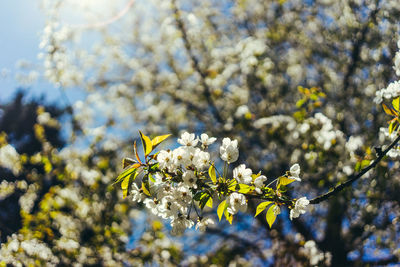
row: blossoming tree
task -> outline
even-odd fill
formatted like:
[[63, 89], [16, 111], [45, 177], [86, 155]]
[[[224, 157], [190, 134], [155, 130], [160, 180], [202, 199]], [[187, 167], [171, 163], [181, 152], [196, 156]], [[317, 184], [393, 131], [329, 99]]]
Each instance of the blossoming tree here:
[[[0, 251], [5, 263], [22, 264], [37, 261], [66, 264], [139, 265], [151, 262], [163, 265], [215, 264], [219, 265], [269, 263], [278, 266], [342, 266], [399, 263], [399, 179], [398, 146], [400, 86], [396, 77], [400, 72], [399, 35], [399, 6], [397, 0], [333, 1], [301, 1], [297, 0], [197, 1], [113, 1], [102, 6], [102, 1], [46, 1], [42, 4], [48, 18], [42, 41], [44, 68], [43, 76], [68, 95], [69, 89], [79, 88], [87, 94], [85, 98], [72, 104], [73, 115], [71, 145], [59, 151], [44, 145], [39, 162], [52, 164], [48, 176], [62, 181], [60, 186], [49, 189], [38, 210], [27, 210], [24, 216], [25, 226], [9, 238]], [[191, 235], [187, 228], [196, 228], [196, 246], [176, 247], [164, 233]], [[150, 224], [128, 250], [129, 236], [137, 230], [142, 201]], [[200, 256], [190, 255], [199, 244], [207, 244]], [[32, 191], [43, 190], [37, 176]], [[170, 138], [166, 134], [173, 134], [180, 146]], [[124, 160], [122, 170], [119, 163], [124, 157], [132, 157]], [[164, 231], [161, 222], [165, 222], [169, 231]], [[129, 215], [136, 220], [131, 227]], [[43, 119], [38, 125], [49, 122]]]

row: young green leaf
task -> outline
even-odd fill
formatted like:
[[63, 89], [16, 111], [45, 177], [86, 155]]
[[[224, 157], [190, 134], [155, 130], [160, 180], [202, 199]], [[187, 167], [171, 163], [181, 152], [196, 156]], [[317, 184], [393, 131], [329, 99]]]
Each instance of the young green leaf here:
[[284, 186], [289, 184], [297, 180], [293, 179], [292, 179], [286, 176], [282, 176], [278, 178], [278, 186], [277, 186], [278, 188], [283, 185]]
[[145, 157], [151, 153], [153, 149], [153, 146], [151, 141], [149, 137], [145, 135], [140, 131], [139, 131], [141, 138], [144, 152], [145, 156]]
[[211, 208], [213, 207], [213, 201], [212, 197], [209, 197], [207, 202], [206, 205], [207, 206]]
[[124, 158], [122, 162], [122, 165], [124, 169], [130, 165], [135, 164], [133, 163], [137, 163], [136, 161], [130, 158]]
[[224, 214], [226, 219], [231, 225], [233, 220], [233, 215], [231, 214], [226, 210], [225, 209]]
[[213, 164], [212, 164], [209, 169], [208, 172], [211, 179], [214, 184], [218, 183], [217, 182], [216, 175], [216, 171]]
[[392, 109], [388, 107], [384, 104], [382, 104], [384, 110], [386, 114], [393, 116], [397, 116], [396, 115], [393, 109]]
[[116, 181], [112, 184], [115, 184], [121, 181], [122, 180], [126, 177], [132, 174], [140, 165], [141, 164], [138, 163], [134, 164], [123, 170], [124, 171], [120, 174], [119, 175], [116, 179]]
[[274, 208], [276, 207], [276, 204], [274, 204], [270, 206], [267, 212], [266, 217], [267, 222], [270, 228], [271, 228], [276, 219], [277, 216], [276, 216], [274, 212]]
[[258, 205], [256, 209], [256, 213], [254, 217], [255, 217], [259, 214], [266, 209], [266, 207], [272, 203], [274, 202], [270, 201], [265, 201], [267, 202], [263, 202]]
[[151, 142], [154, 150], [155, 146], [156, 147], [162, 142], [170, 136], [171, 136], [171, 134], [167, 134], [167, 135], [158, 136], [152, 139]]
[[143, 193], [147, 195], [147, 196], [151, 196], [151, 195], [147, 187], [146, 188], [146, 184], [142, 182], [142, 187]]
[[239, 186], [238, 184], [239, 188], [238, 192], [241, 193], [245, 194], [254, 189], [254, 187], [246, 184], [239, 184]]
[[154, 178], [150, 172], [148, 175], [150, 182], [151, 180], [154, 184], [156, 182]]
[[399, 111], [399, 107], [400, 97], [396, 97], [398, 98], [393, 99], [392, 103], [394, 110]]
[[222, 201], [219, 205], [217, 209], [217, 214], [219, 218], [219, 222], [220, 221], [225, 210], [227, 209], [228, 205], [225, 199], [224, 201]]
[[140, 156], [139, 158], [137, 147], [136, 141], [134, 141], [134, 153], [136, 158], [139, 163], [141, 163]]

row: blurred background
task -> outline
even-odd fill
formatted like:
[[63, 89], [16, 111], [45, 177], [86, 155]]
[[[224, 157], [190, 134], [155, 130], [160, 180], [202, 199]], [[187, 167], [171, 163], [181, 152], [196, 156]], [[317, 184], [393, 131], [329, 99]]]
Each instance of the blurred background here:
[[[222, 221], [202, 232], [190, 228], [180, 237], [171, 236], [169, 222], [151, 215], [142, 204], [134, 203], [130, 197], [123, 199], [120, 187], [112, 184], [122, 168], [121, 162], [124, 157], [133, 157], [132, 145], [141, 130], [150, 136], [172, 133], [172, 137], [161, 148], [176, 147], [176, 138], [185, 131], [218, 137], [218, 141], [210, 147], [213, 158], [218, 158], [219, 145], [224, 137], [238, 139], [240, 148], [239, 164], [244, 163], [256, 173], [260, 171], [268, 177], [268, 182], [281, 175], [294, 163], [300, 163], [302, 182], [290, 187], [288, 194], [295, 198], [320, 195], [366, 166], [375, 156], [374, 147], [383, 147], [390, 142], [387, 132], [387, 117], [376, 99], [376, 92], [397, 80], [400, 73], [399, 32], [400, 5], [397, 0], [263, 0], [146, 1], [142, 0], [45, 0], [29, 1], [17, 0], [0, 2], [0, 242], [0, 266], [343, 266], [396, 266], [400, 264], [399, 213], [400, 166], [396, 158], [386, 157], [378, 166], [349, 188], [332, 198], [310, 208], [309, 212], [292, 221], [286, 208], [270, 230], [263, 214], [253, 218], [258, 201], [250, 201], [248, 211], [235, 217], [233, 224]], [[205, 209], [204, 214], [218, 221], [215, 209]]]

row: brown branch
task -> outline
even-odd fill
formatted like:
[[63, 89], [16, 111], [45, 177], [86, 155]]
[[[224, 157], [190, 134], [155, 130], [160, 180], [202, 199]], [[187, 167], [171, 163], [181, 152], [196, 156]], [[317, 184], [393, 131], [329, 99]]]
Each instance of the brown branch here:
[[369, 18], [366, 22], [361, 30], [360, 35], [360, 37], [356, 39], [353, 43], [353, 47], [351, 57], [352, 61], [350, 65], [348, 67], [346, 74], [344, 78], [343, 86], [343, 90], [346, 92], [350, 85], [350, 79], [351, 77], [354, 73], [356, 69], [359, 59], [360, 61], [361, 48], [365, 41], [367, 36], [368, 31], [370, 28], [370, 23], [376, 24], [376, 16], [380, 9], [378, 8], [379, 4], [379, 0], [376, 0], [375, 5], [376, 3], [376, 8], [369, 14]]
[[265, 259], [265, 258], [262, 251], [258, 245], [253, 242], [241, 237], [238, 235], [232, 233], [228, 233], [218, 228], [209, 228], [211, 227], [207, 228], [206, 232], [209, 233], [221, 236], [222, 237], [226, 240], [229, 239], [234, 241], [241, 246], [254, 250], [259, 256], [260, 258]]
[[310, 204], [317, 204], [321, 202], [326, 200], [333, 195], [335, 195], [347, 187], [360, 178], [366, 173], [377, 165], [386, 155], [400, 140], [400, 134], [385, 150], [379, 153], [378, 152], [378, 157], [369, 165], [363, 169], [356, 175], [350, 175], [348, 180], [336, 186], [328, 192], [315, 198], [311, 200], [310, 199]]
[[199, 64], [199, 60], [197, 59], [193, 53], [191, 44], [188, 38], [186, 29], [180, 13], [181, 13], [177, 6], [176, 1], [172, 0], [175, 21], [177, 26], [181, 33], [185, 48], [188, 54], [192, 64], [193, 69], [200, 75], [201, 79], [201, 83], [204, 89], [203, 93], [208, 105], [211, 107], [213, 115], [214, 115], [218, 122], [222, 124], [224, 121], [221, 116], [212, 98], [211, 94], [211, 90], [205, 81], [207, 77], [206, 73], [202, 71]]

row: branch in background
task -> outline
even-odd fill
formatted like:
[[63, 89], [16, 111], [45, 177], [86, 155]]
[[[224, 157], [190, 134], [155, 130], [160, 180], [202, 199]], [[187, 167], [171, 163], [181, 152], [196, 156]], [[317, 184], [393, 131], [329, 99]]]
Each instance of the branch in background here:
[[265, 259], [265, 258], [262, 251], [258, 245], [253, 243], [254, 242], [248, 241], [248, 240], [231, 233], [227, 233], [222, 230], [221, 230], [218, 228], [208, 228], [207, 231], [207, 233], [215, 234], [220, 236], [224, 238], [225, 239], [230, 239], [236, 242], [242, 246], [253, 250], [258, 254], [261, 259]]
[[350, 175], [348, 180], [336, 186], [331, 190], [329, 192], [310, 200], [310, 204], [317, 204], [321, 202], [326, 200], [333, 195], [335, 195], [347, 187], [360, 178], [366, 173], [377, 165], [386, 155], [400, 140], [400, 134], [385, 150], [379, 153], [378, 152], [378, 157], [369, 165], [363, 169], [356, 175]]
[[198, 60], [193, 53], [191, 44], [188, 38], [186, 29], [183, 21], [180, 14], [181, 13], [177, 6], [176, 1], [174, 0], [172, 2], [174, 14], [175, 21], [179, 30], [182, 34], [182, 38], [184, 43], [185, 48], [188, 54], [192, 64], [192, 66], [196, 72], [198, 72], [201, 77], [201, 83], [204, 89], [203, 93], [206, 100], [208, 104], [211, 108], [213, 114], [219, 123], [223, 124], [224, 121], [221, 116], [211, 96], [211, 91], [209, 87], [205, 81], [207, 76], [201, 69]]
[[369, 14], [369, 18], [365, 24], [364, 25], [361, 31], [361, 35], [358, 39], [353, 42], [353, 44], [352, 57], [351, 55], [352, 60], [351, 64], [348, 67], [346, 74], [344, 78], [343, 87], [345, 92], [347, 91], [350, 84], [350, 77], [352, 76], [356, 69], [358, 62], [360, 58], [361, 50], [362, 45], [366, 42], [365, 41], [368, 31], [370, 28], [370, 23], [376, 24], [376, 16], [380, 9], [378, 8], [379, 2], [379, 0], [377, 0], [375, 4], [376, 4], [376, 8]]

